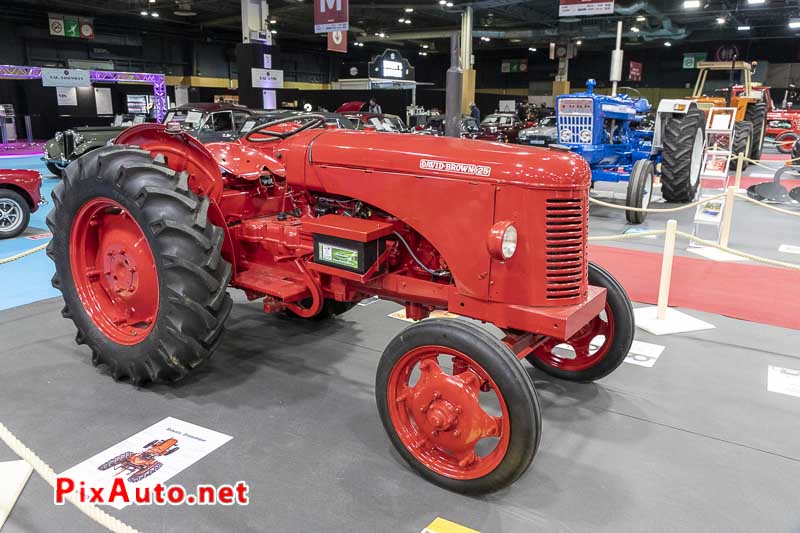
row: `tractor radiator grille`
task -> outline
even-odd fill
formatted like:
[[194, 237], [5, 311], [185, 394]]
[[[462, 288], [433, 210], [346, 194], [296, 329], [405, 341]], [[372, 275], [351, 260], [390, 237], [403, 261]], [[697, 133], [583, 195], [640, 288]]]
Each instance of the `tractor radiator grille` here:
[[[559, 116], [558, 121], [558, 142], [565, 143], [591, 144], [593, 138], [592, 133], [593, 123], [593, 119], [592, 115], [568, 115], [566, 116]], [[582, 131], [589, 133], [584, 133], [583, 140], [580, 135]]]
[[546, 200], [546, 210], [545, 265], [547, 282], [546, 299], [554, 301], [584, 297], [586, 292], [587, 255], [586, 250], [586, 237], [588, 229], [587, 199], [580, 197], [572, 198], [551, 198]]

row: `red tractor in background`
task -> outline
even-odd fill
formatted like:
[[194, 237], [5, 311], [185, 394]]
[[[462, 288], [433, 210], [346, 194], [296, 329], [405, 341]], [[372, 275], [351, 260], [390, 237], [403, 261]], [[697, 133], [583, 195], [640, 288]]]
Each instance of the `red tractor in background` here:
[[169, 439], [152, 441], [144, 446], [144, 451], [137, 454], [130, 452], [126, 452], [100, 465], [97, 469], [103, 471], [112, 468], [120, 472], [129, 472], [128, 481], [132, 483], [138, 482], [154, 473], [162, 467], [162, 463], [155, 458], [169, 455], [179, 450], [177, 439], [171, 438]]
[[[53, 283], [64, 294], [64, 316], [74, 320], [78, 343], [91, 347], [93, 363], [107, 365], [114, 379], [128, 378], [134, 383], [177, 380], [208, 359], [219, 345], [232, 302], [228, 287], [241, 288], [250, 300], [261, 299], [266, 313], [284, 311], [303, 319], [329, 317], [345, 312], [362, 299], [374, 296], [404, 304], [408, 318], [419, 320], [391, 340], [379, 362], [375, 388], [378, 411], [390, 440], [410, 466], [431, 482], [462, 493], [486, 493], [511, 484], [529, 468], [540, 442], [541, 418], [536, 391], [522, 358], [554, 377], [583, 382], [602, 378], [622, 364], [635, 335], [632, 306], [624, 290], [610, 274], [587, 261], [589, 167], [582, 158], [565, 150], [529, 148], [442, 137], [410, 136], [323, 128], [324, 116], [287, 117], [255, 128], [237, 142], [206, 147], [178, 128], [149, 123], [128, 129], [115, 142], [74, 162], [52, 194], [56, 206], [47, 218], [54, 235], [47, 252], [57, 265]], [[433, 310], [443, 310], [497, 326], [505, 336], [500, 339], [470, 320], [427, 318]]]
[[[770, 87], [759, 85], [752, 85], [752, 92], [760, 93], [762, 101], [766, 104], [767, 113], [766, 118], [766, 136], [773, 138], [776, 142], [776, 148], [782, 153], [789, 154], [800, 137], [800, 107], [783, 109], [777, 108], [772, 97]], [[738, 85], [733, 87], [733, 94], [737, 96], [744, 92], [744, 86]]]

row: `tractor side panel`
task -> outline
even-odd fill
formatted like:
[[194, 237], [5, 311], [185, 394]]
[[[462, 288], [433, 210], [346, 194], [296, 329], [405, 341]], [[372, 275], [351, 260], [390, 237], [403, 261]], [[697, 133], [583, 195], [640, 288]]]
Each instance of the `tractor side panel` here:
[[492, 184], [445, 178], [423, 177], [400, 173], [379, 172], [328, 165], [316, 165], [308, 169], [307, 180], [320, 185], [321, 189], [330, 193], [356, 198], [401, 219], [424, 237], [441, 253], [454, 276], [458, 290], [463, 295], [484, 300], [488, 298], [490, 256], [487, 251], [486, 240], [493, 222], [495, 188]]

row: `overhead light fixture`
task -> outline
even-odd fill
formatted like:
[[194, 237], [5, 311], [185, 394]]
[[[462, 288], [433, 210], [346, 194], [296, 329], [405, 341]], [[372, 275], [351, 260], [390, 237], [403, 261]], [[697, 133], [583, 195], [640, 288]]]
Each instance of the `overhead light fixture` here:
[[640, 29], [638, 27], [634, 26], [635, 27], [631, 27], [631, 32], [635, 33], [639, 33], [640, 31]]
[[399, 18], [398, 21], [400, 23], [404, 23], [406, 19], [404, 18]]
[[439, 0], [439, 4], [443, 6], [447, 3], [447, 0]]
[[377, 35], [381, 38], [385, 38], [385, 36], [386, 36], [384, 32], [381, 32]]
[[140, 13], [140, 15], [144, 16], [148, 16], [149, 15], [148, 11], [144, 10], [143, 9]]
[[151, 16], [156, 18], [159, 17], [159, 13], [155, 12], [153, 12], [152, 11]]
[[700, 0], [684, 0], [683, 5], [684, 9], [694, 9], [698, 8], [702, 5], [701, 4]]
[[149, 3], [152, 4], [156, 3], [156, 0], [149, 0]]
[[529, 50], [531, 52], [535, 52], [538, 50], [534, 47], [529, 47], [528, 51]]
[[277, 30], [275, 29], [273, 29], [269, 32], [272, 34], [277, 34]]
[[423, 44], [422, 47], [424, 49], [428, 49], [429, 47], [429, 45], [427, 44]]
[[359, 47], [363, 47], [364, 45], [364, 43], [362, 42], [355, 42], [354, 45]]
[[410, 24], [412, 23], [411, 19], [405, 19], [405, 24]]
[[642, 22], [646, 21], [646, 17], [642, 15], [640, 15], [636, 17], [636, 21], [638, 22]]
[[427, 52], [421, 52], [423, 51], [419, 52], [419, 55], [422, 56], [427, 56]]
[[412, 8], [406, 8], [403, 10], [407, 13], [411, 13], [414, 12], [414, 9]]
[[724, 17], [717, 17], [716, 19], [716, 23], [719, 25], [724, 25], [727, 21], [728, 20]]
[[800, 28], [800, 18], [792, 18], [794, 19], [790, 19], [788, 26], [788, 27], [792, 29], [796, 29]]
[[446, 7], [453, 7], [454, 3], [449, 1], [445, 3]]
[[664, 43], [664, 46], [669, 47], [673, 46], [672, 45], [672, 43], [668, 41]]
[[747, 0], [748, 5], [752, 5], [765, 4], [766, 2], [766, 0]]
[[752, 28], [751, 27], [750, 25], [741, 25], [737, 27], [738, 32], [739, 31], [748, 31]]
[[577, 40], [576, 43], [577, 47], [578, 46], [582, 45], [582, 40]]
[[277, 20], [276, 19], [272, 19], [268, 22], [271, 24], [276, 24], [277, 22]]

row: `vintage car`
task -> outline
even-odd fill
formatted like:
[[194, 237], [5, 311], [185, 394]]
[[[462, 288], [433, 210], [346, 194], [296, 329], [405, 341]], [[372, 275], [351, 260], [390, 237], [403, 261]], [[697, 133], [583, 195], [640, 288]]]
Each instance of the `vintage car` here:
[[517, 138], [517, 143], [534, 146], [546, 146], [557, 143], [557, 132], [555, 116], [548, 116], [539, 120], [537, 125], [533, 127], [524, 129], [519, 132]]
[[40, 196], [41, 177], [38, 172], [30, 170], [0, 169], [0, 239], [4, 239], [16, 237], [26, 229], [32, 212], [36, 211], [39, 206], [47, 203]]
[[[426, 124], [418, 126], [414, 133], [425, 135], [443, 136], [445, 133], [445, 125], [446, 119], [445, 115], [432, 115], [428, 120]], [[460, 136], [463, 138], [475, 138], [480, 132], [479, 126], [476, 120], [469, 116], [462, 116], [460, 126]]]
[[[264, 111], [259, 111], [247, 118], [236, 133], [235, 138], [238, 139], [255, 128], [264, 125], [271, 121], [282, 119], [287, 117], [296, 116], [300, 117], [309, 113], [301, 111], [287, 110], [268, 110]], [[325, 117], [325, 128], [355, 129], [353, 122], [343, 114], [327, 112], [318, 112], [314, 115], [320, 115]]]
[[[252, 111], [242, 106], [224, 103], [194, 103], [169, 110], [163, 122], [180, 122], [183, 130], [191, 134], [202, 142], [221, 141], [234, 138], [236, 132]], [[79, 127], [56, 133], [53, 139], [46, 143], [44, 161], [52, 174], [59, 177], [69, 163], [86, 153], [107, 144], [130, 125], [123, 123], [123, 125], [103, 127]]]
[[405, 133], [410, 131], [399, 116], [390, 114], [362, 112], [357, 113], [345, 113], [345, 116], [352, 121], [356, 129], [363, 130], [396, 133]]
[[491, 114], [484, 118], [480, 125], [481, 129], [480, 134], [476, 137], [477, 139], [494, 141], [499, 142], [515, 142], [519, 132], [523, 127], [523, 123], [515, 113], [496, 113]]

